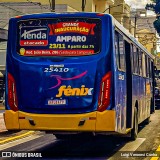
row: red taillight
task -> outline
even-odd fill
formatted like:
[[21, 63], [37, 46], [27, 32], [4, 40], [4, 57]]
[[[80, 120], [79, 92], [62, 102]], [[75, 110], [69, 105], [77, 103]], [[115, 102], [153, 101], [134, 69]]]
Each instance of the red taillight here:
[[16, 89], [15, 81], [13, 77], [9, 72], [8, 75], [8, 103], [10, 107], [13, 111], [17, 111], [18, 109], [18, 103]]
[[107, 73], [102, 79], [101, 85], [99, 98], [98, 103], [98, 111], [102, 111], [101, 112], [105, 110], [106, 110], [110, 103], [110, 99], [111, 83], [111, 71]]
[[21, 18], [23, 16], [18, 15], [20, 16], [15, 16], [15, 18]]
[[104, 16], [106, 14], [100, 13], [98, 13], [97, 16]]

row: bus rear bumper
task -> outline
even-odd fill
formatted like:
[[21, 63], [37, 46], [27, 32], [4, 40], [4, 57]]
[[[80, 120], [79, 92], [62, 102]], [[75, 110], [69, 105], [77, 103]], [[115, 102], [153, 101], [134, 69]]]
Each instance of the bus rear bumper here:
[[19, 129], [20, 130], [26, 129], [27, 130], [34, 130], [55, 131], [72, 131], [79, 132], [83, 131], [96, 132], [111, 131], [115, 131], [115, 111], [111, 111], [97, 112], [98, 111], [82, 114], [38, 114], [28, 113], [20, 111], [14, 112], [10, 110], [6, 110], [4, 116], [6, 127], [9, 130]]

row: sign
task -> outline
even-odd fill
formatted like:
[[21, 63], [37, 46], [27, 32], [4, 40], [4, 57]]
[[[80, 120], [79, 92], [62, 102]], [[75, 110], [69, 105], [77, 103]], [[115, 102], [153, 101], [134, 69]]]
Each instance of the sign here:
[[17, 53], [18, 53], [23, 56], [77, 56], [92, 55], [100, 52], [101, 46], [101, 22], [99, 19], [71, 18], [61, 18], [57, 19], [35, 19], [26, 21], [22, 21], [18, 22], [18, 26], [19, 26], [18, 32], [20, 36], [16, 37], [18, 38], [17, 43], [18, 41], [17, 48]]

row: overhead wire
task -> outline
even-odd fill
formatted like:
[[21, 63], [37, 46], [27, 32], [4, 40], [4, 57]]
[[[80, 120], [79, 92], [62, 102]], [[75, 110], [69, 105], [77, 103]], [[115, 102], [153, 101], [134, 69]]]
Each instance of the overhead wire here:
[[110, 7], [110, 6], [103, 11], [102, 13], [104, 13], [108, 10], [115, 7], [123, 5], [123, 3], [121, 4], [119, 4], [115, 6]]
[[20, 11], [8, 6], [3, 3], [0, 3], [0, 6], [3, 6], [16, 12], [19, 12], [21, 14], [25, 14], [25, 13]]
[[51, 0], [49, 0], [50, 11], [52, 11], [52, 9]]
[[32, 4], [37, 5], [42, 8], [45, 9], [49, 9], [50, 11], [50, 8], [46, 7], [45, 7], [39, 2], [33, 2], [30, 0], [25, 0], [28, 2]]

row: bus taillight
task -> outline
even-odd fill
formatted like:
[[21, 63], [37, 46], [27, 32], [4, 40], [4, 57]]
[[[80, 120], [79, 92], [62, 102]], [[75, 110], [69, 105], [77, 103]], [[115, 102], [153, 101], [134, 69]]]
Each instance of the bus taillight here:
[[9, 72], [8, 75], [8, 103], [10, 107], [13, 111], [17, 111], [18, 109], [18, 103], [16, 89], [15, 81], [13, 77]]
[[102, 111], [101, 112], [105, 110], [106, 110], [110, 103], [110, 99], [111, 83], [111, 71], [107, 73], [102, 79], [101, 85], [99, 98], [98, 103], [98, 111]]

